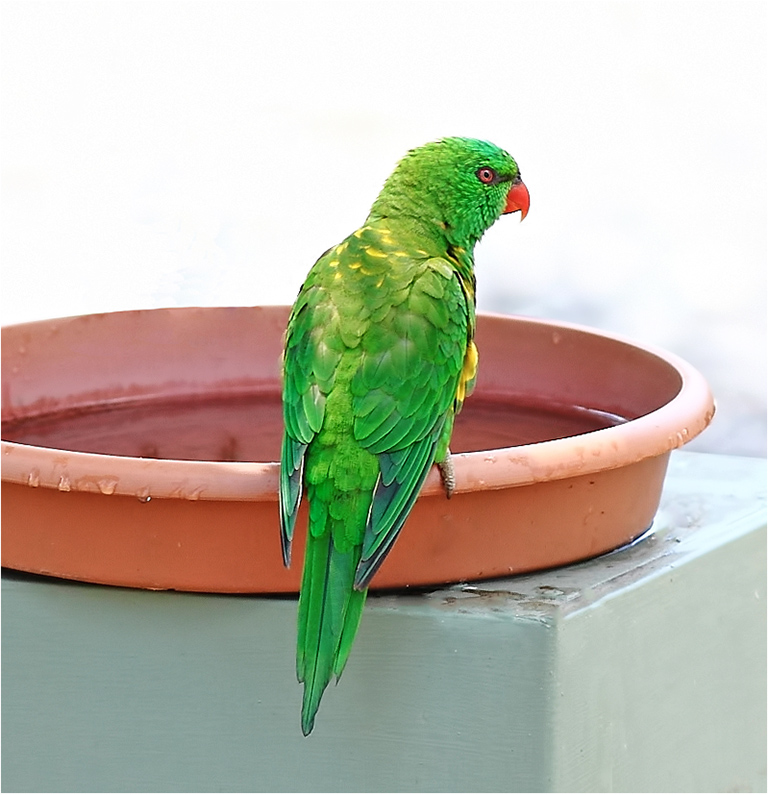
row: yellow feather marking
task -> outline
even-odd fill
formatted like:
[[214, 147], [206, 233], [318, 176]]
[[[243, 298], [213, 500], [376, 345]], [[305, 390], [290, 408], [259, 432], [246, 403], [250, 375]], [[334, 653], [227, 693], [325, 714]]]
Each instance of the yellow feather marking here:
[[456, 395], [456, 401], [460, 404], [464, 402], [466, 396], [471, 392], [475, 382], [477, 374], [478, 356], [477, 346], [471, 340], [467, 347]]
[[382, 250], [375, 249], [371, 247], [366, 247], [366, 251], [368, 255], [377, 258], [385, 258], [388, 256], [387, 253], [380, 251]]
[[348, 264], [348, 267], [353, 270], [361, 268], [362, 263], [360, 261], [356, 261]]

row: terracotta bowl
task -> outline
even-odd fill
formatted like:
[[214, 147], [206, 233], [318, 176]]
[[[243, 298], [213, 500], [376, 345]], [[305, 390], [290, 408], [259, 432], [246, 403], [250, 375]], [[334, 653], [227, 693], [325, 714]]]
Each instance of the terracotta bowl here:
[[[279, 383], [281, 343], [289, 309], [284, 307], [163, 309], [83, 316], [6, 327], [2, 331], [2, 565], [33, 573], [122, 586], [216, 592], [295, 592], [299, 585], [307, 510], [303, 507], [290, 571], [282, 566], [278, 528], [277, 491], [281, 417]], [[476, 337], [481, 357], [479, 383], [458, 420], [453, 442], [457, 489], [448, 501], [435, 469], [393, 549], [373, 582], [375, 588], [407, 587], [493, 577], [562, 565], [603, 553], [632, 541], [648, 528], [657, 509], [670, 451], [702, 432], [714, 413], [713, 399], [701, 374], [677, 357], [588, 329], [514, 317], [481, 315]]]

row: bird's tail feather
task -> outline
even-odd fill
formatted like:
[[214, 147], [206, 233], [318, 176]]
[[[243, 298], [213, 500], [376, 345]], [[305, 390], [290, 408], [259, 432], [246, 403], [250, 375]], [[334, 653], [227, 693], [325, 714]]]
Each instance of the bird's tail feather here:
[[367, 591], [358, 591], [353, 588], [356, 565], [360, 557], [360, 548], [354, 548], [347, 552], [339, 552], [333, 544], [332, 535], [329, 531], [319, 538], [308, 532], [301, 593], [299, 603], [297, 657], [297, 677], [304, 685], [302, 716], [302, 731], [306, 737], [312, 730], [321, 698], [332, 676], [340, 676], [347, 661], [360, 620]]

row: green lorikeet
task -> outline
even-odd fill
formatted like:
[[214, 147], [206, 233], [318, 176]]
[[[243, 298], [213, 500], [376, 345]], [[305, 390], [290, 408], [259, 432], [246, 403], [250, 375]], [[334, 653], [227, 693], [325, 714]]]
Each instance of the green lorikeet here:
[[341, 676], [358, 627], [369, 584], [400, 532], [433, 463], [439, 464], [448, 496], [454, 488], [449, 443], [456, 416], [476, 377], [474, 245], [501, 214], [520, 210], [522, 219], [529, 209], [529, 195], [511, 155], [486, 141], [448, 137], [408, 152], [387, 180], [363, 226], [320, 257], [310, 271], [291, 312], [285, 340], [283, 396], [284, 432], [281, 459], [280, 500], [282, 548], [285, 565], [290, 565], [291, 541], [303, 489], [309, 501], [309, 523], [298, 613], [297, 678], [305, 685], [301, 723], [304, 735], [310, 734], [323, 692], [333, 675]]

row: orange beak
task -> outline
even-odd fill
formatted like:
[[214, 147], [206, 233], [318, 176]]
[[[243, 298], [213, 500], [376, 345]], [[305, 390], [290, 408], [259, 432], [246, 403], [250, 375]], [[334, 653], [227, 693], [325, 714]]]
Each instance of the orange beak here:
[[529, 191], [523, 182], [518, 178], [512, 185], [508, 193], [506, 203], [503, 214], [510, 213], [521, 210], [521, 221], [525, 218], [529, 210], [530, 200]]

